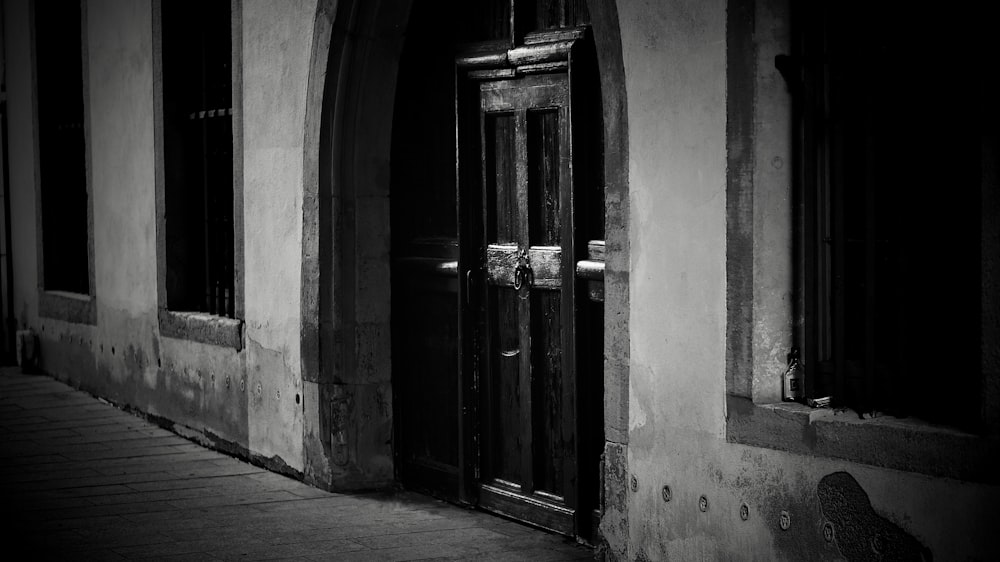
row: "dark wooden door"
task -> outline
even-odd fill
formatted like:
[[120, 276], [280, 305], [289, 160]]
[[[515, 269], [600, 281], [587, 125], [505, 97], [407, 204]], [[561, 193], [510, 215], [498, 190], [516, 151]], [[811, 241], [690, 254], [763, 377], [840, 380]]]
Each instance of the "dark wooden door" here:
[[585, 14], [546, 20], [560, 10], [536, 10], [502, 1], [489, 31], [478, 29], [485, 3], [462, 4], [471, 14], [466, 25], [443, 28], [445, 3], [416, 4], [401, 65], [394, 119], [392, 162], [392, 328], [397, 472], [403, 484], [573, 536], [590, 536], [598, 495], [599, 458], [602, 445], [602, 298], [603, 220], [600, 111], [592, 44]]
[[448, 3], [424, 2], [415, 5], [404, 51], [401, 56], [393, 123], [390, 205], [391, 217], [391, 307], [393, 394], [395, 424], [394, 447], [396, 474], [405, 486], [454, 501], [467, 499], [461, 491], [463, 455], [471, 448], [460, 445], [464, 434], [459, 332], [460, 298], [459, 251], [456, 207], [454, 90], [455, 82], [453, 39], [447, 34]]
[[574, 206], [568, 73], [552, 73], [480, 82], [478, 95], [481, 142], [481, 256], [485, 266], [480, 273], [479, 324], [484, 332], [479, 339], [480, 444], [478, 496], [482, 507], [569, 534], [575, 534], [577, 499], [577, 386], [575, 377], [576, 303]]

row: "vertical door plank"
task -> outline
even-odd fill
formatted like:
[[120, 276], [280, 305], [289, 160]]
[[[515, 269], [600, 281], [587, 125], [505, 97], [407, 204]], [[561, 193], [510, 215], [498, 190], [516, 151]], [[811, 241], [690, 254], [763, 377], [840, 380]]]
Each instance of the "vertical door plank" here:
[[563, 369], [562, 395], [563, 409], [561, 430], [567, 443], [562, 476], [566, 502], [569, 506], [578, 507], [578, 475], [579, 441], [577, 437], [577, 401], [579, 397], [576, 366], [576, 328], [577, 316], [575, 263], [579, 258], [576, 253], [576, 236], [574, 205], [575, 184], [571, 164], [573, 160], [572, 134], [569, 104], [564, 103], [559, 109], [558, 125], [563, 141], [558, 145], [559, 155], [559, 175], [561, 206], [561, 242], [563, 255], [569, 259], [563, 259], [561, 300], [562, 323], [561, 338]]
[[[563, 362], [561, 332], [564, 327], [561, 315], [561, 290], [533, 289], [531, 298], [532, 320], [531, 332], [532, 386], [533, 400], [531, 418], [533, 441], [535, 489], [561, 497], [564, 493], [564, 466], [569, 443], [563, 430], [564, 408], [563, 386]], [[534, 246], [560, 246], [562, 241], [559, 115], [557, 108], [527, 111], [527, 153], [530, 242]]]
[[[524, 370], [522, 365], [519, 308], [516, 291], [505, 287], [491, 287], [487, 311], [487, 325], [491, 334], [487, 351], [487, 368], [485, 385], [487, 393], [486, 415], [488, 420], [487, 432], [485, 436], [487, 456], [487, 478], [498, 478], [508, 482], [522, 484], [524, 475], [520, 460], [525, 449], [521, 429], [521, 404]], [[484, 134], [483, 165], [484, 169], [486, 242], [517, 242], [523, 222], [520, 218], [517, 196], [516, 116], [511, 113], [484, 113]]]
[[[522, 442], [521, 457], [522, 469], [522, 490], [527, 493], [534, 492], [533, 455], [531, 417], [532, 407], [531, 334], [531, 316], [530, 285], [523, 285], [518, 295], [518, 326], [520, 342], [520, 406], [521, 426], [520, 431]], [[518, 246], [526, 251], [529, 243], [529, 221], [523, 219], [529, 216], [527, 156], [527, 118], [525, 110], [519, 109], [515, 113], [516, 194], [517, 212], [519, 216], [517, 238]]]

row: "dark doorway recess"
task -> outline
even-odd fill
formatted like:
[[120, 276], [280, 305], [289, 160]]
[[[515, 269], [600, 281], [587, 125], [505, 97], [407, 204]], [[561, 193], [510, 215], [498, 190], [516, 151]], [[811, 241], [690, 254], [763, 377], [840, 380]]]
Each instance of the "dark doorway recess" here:
[[392, 240], [392, 350], [396, 471], [404, 485], [573, 536], [592, 537], [598, 521], [600, 457], [603, 448], [604, 200], [601, 94], [588, 11], [582, 0], [540, 2], [414, 2], [400, 62], [392, 134], [390, 208]]

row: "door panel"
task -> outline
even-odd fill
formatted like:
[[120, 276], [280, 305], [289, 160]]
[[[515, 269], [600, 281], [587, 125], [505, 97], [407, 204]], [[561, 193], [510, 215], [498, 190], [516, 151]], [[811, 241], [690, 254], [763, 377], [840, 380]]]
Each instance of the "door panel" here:
[[563, 497], [566, 489], [564, 481], [566, 460], [572, 457], [572, 451], [566, 446], [571, 444], [572, 434], [566, 435], [564, 404], [565, 400], [562, 367], [562, 343], [561, 294], [557, 291], [538, 290], [531, 293], [532, 317], [531, 357], [533, 386], [531, 392], [533, 409], [531, 419], [534, 449], [534, 490], [552, 494], [556, 497]]
[[483, 281], [489, 295], [482, 309], [488, 340], [480, 374], [486, 387], [480, 403], [487, 420], [480, 437], [484, 448], [479, 498], [481, 506], [566, 533], [575, 533], [576, 429], [576, 383], [574, 374], [575, 280], [572, 267], [574, 251], [571, 160], [566, 73], [481, 82], [479, 98], [483, 150], [481, 160], [483, 194]]
[[[463, 400], [460, 360], [460, 316], [464, 271], [459, 270], [460, 251], [456, 199], [455, 156], [454, 111], [455, 78], [449, 37], [435, 31], [432, 24], [440, 14], [438, 4], [425, 4], [413, 14], [412, 31], [400, 60], [390, 162], [391, 310], [392, 379], [395, 432], [393, 445], [397, 477], [408, 487], [453, 500], [462, 500], [463, 427], [461, 423]], [[358, 281], [381, 264], [375, 255], [360, 256], [357, 268]], [[364, 199], [336, 204], [362, 206], [373, 200]], [[441, 53], [429, 58], [426, 53]]]
[[500, 243], [508, 243], [516, 241], [519, 230], [520, 209], [517, 202], [516, 175], [516, 129], [515, 116], [511, 113], [494, 112], [485, 116], [485, 136], [483, 162], [487, 165], [485, 176], [493, 181], [484, 183], [491, 192], [486, 194], [485, 199], [491, 206], [487, 213], [487, 226], [486, 231], [491, 237], [489, 242]]
[[489, 413], [492, 423], [488, 433], [496, 437], [488, 441], [489, 463], [484, 476], [512, 483], [520, 483], [523, 477], [521, 462], [523, 447], [520, 423], [522, 364], [520, 352], [519, 301], [517, 294], [512, 288], [494, 286], [491, 290], [491, 310], [496, 311], [491, 316], [494, 323], [491, 327], [493, 343], [490, 347], [493, 360], [489, 370], [497, 375], [490, 378], [490, 384], [488, 388], [489, 404], [485, 410]]
[[[602, 358], [600, 304], [587, 299], [604, 295], [586, 241], [604, 237], [599, 123], [601, 112], [592, 61], [593, 51], [585, 13], [571, 8], [583, 2], [560, 0], [537, 6], [530, 2], [415, 3], [402, 60], [393, 126], [392, 183], [392, 355], [398, 473], [403, 484], [571, 535], [589, 535], [593, 510], [597, 505], [599, 456], [603, 445], [600, 409]], [[433, 27], [447, 6], [467, 14], [488, 14], [489, 34], [475, 25]], [[576, 283], [577, 265], [582, 259], [586, 276]], [[579, 346], [581, 365], [577, 365], [577, 335], [589, 342]]]
[[561, 226], [559, 180], [560, 169], [559, 138], [559, 112], [555, 109], [527, 111], [527, 141], [529, 201], [529, 214], [530, 220], [529, 233], [531, 245], [557, 245], [561, 237]]
[[400, 476], [407, 485], [451, 498], [457, 498], [459, 474], [459, 422], [456, 407], [439, 406], [459, 404], [458, 333], [458, 293], [457, 240], [442, 238], [416, 239], [398, 250], [400, 255], [393, 261], [394, 276], [393, 297], [394, 361], [396, 365], [395, 388], [399, 395], [407, 398], [396, 403], [399, 418], [397, 457], [400, 463]]

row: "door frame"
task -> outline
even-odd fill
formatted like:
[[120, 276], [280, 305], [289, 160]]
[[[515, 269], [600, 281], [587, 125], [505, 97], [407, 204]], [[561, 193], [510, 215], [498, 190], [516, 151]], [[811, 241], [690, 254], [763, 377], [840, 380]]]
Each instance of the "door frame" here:
[[[367, 225], [388, 224], [388, 169], [396, 79], [411, 0], [320, 0], [317, 7], [307, 89], [303, 168], [301, 310], [301, 362], [303, 379], [304, 475], [309, 482], [328, 489], [348, 490], [392, 486], [392, 399], [388, 309], [389, 264], [387, 231], [366, 232]], [[626, 491], [628, 424], [629, 334], [628, 144], [625, 78], [616, 0], [587, 0], [597, 53], [603, 115], [606, 257], [605, 265], [604, 428], [602, 535], [615, 545], [624, 540], [621, 529], [627, 529]]]

